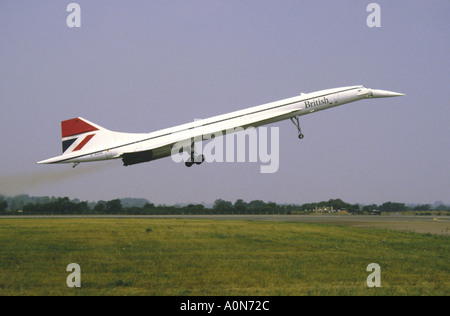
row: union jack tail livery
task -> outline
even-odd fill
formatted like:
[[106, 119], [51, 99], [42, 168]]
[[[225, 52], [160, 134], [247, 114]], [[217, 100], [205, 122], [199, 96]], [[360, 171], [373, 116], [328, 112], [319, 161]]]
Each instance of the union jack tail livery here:
[[63, 154], [70, 153], [82, 150], [95, 136], [99, 130], [105, 130], [97, 125], [81, 118], [75, 118], [68, 120], [61, 122], [62, 144], [62, 150]]
[[[81, 117], [66, 120], [61, 122], [62, 150], [63, 155], [38, 162], [38, 164], [74, 163], [74, 167], [81, 162], [105, 160], [123, 157], [124, 152], [116, 150], [119, 148], [125, 148], [124, 144], [133, 145], [138, 139], [142, 139], [143, 134], [125, 133], [114, 132], [100, 126]], [[128, 147], [124, 150], [134, 150]]]

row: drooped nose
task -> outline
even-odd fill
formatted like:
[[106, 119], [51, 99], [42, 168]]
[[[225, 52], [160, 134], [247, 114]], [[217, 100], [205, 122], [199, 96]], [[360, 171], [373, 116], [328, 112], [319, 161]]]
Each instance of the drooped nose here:
[[374, 89], [370, 89], [371, 93], [369, 93], [369, 97], [374, 98], [382, 98], [389, 97], [404, 96], [405, 94], [395, 92], [384, 90]]

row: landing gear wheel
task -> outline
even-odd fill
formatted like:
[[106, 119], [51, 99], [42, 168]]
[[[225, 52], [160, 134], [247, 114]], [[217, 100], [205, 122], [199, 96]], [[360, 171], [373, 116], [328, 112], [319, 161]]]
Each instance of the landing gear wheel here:
[[195, 151], [195, 146], [194, 139], [192, 139], [191, 146], [191, 150], [189, 151], [190, 157], [185, 163], [186, 167], [190, 167], [194, 165], [195, 164], [199, 165], [205, 161], [205, 156], [202, 154], [198, 155]]
[[304, 137], [304, 136], [301, 132], [298, 136], [299, 139], [303, 139]]
[[190, 159], [189, 160], [185, 162], [186, 167], [190, 167], [194, 165], [194, 164], [198, 165], [202, 164], [205, 160], [205, 157], [202, 153], [201, 155], [192, 155]]

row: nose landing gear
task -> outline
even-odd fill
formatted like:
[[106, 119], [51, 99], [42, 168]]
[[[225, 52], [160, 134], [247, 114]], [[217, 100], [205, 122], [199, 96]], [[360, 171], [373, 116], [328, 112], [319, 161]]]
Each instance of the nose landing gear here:
[[303, 140], [304, 136], [302, 133], [299, 121], [299, 116], [297, 115], [295, 116], [290, 118], [291, 122], [297, 127], [298, 133], [298, 138]]

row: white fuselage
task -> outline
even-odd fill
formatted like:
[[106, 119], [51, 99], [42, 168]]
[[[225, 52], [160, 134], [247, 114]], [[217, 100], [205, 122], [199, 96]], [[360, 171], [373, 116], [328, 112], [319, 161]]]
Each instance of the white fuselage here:
[[135, 153], [151, 151], [152, 160], [172, 155], [171, 148], [175, 143], [188, 142], [195, 138], [200, 140], [209, 139], [211, 135], [221, 132], [229, 132], [239, 127], [246, 128], [250, 126], [255, 127], [308, 114], [366, 98], [377, 97], [385, 97], [401, 95], [393, 92], [369, 89], [362, 86], [351, 86], [324, 90], [305, 94], [229, 113], [195, 121], [185, 124], [145, 134], [120, 133], [107, 130], [99, 132], [97, 137], [104, 137], [103, 141], [99, 142], [87, 151], [70, 153], [40, 162], [41, 163], [74, 163], [122, 158], [124, 153]]

